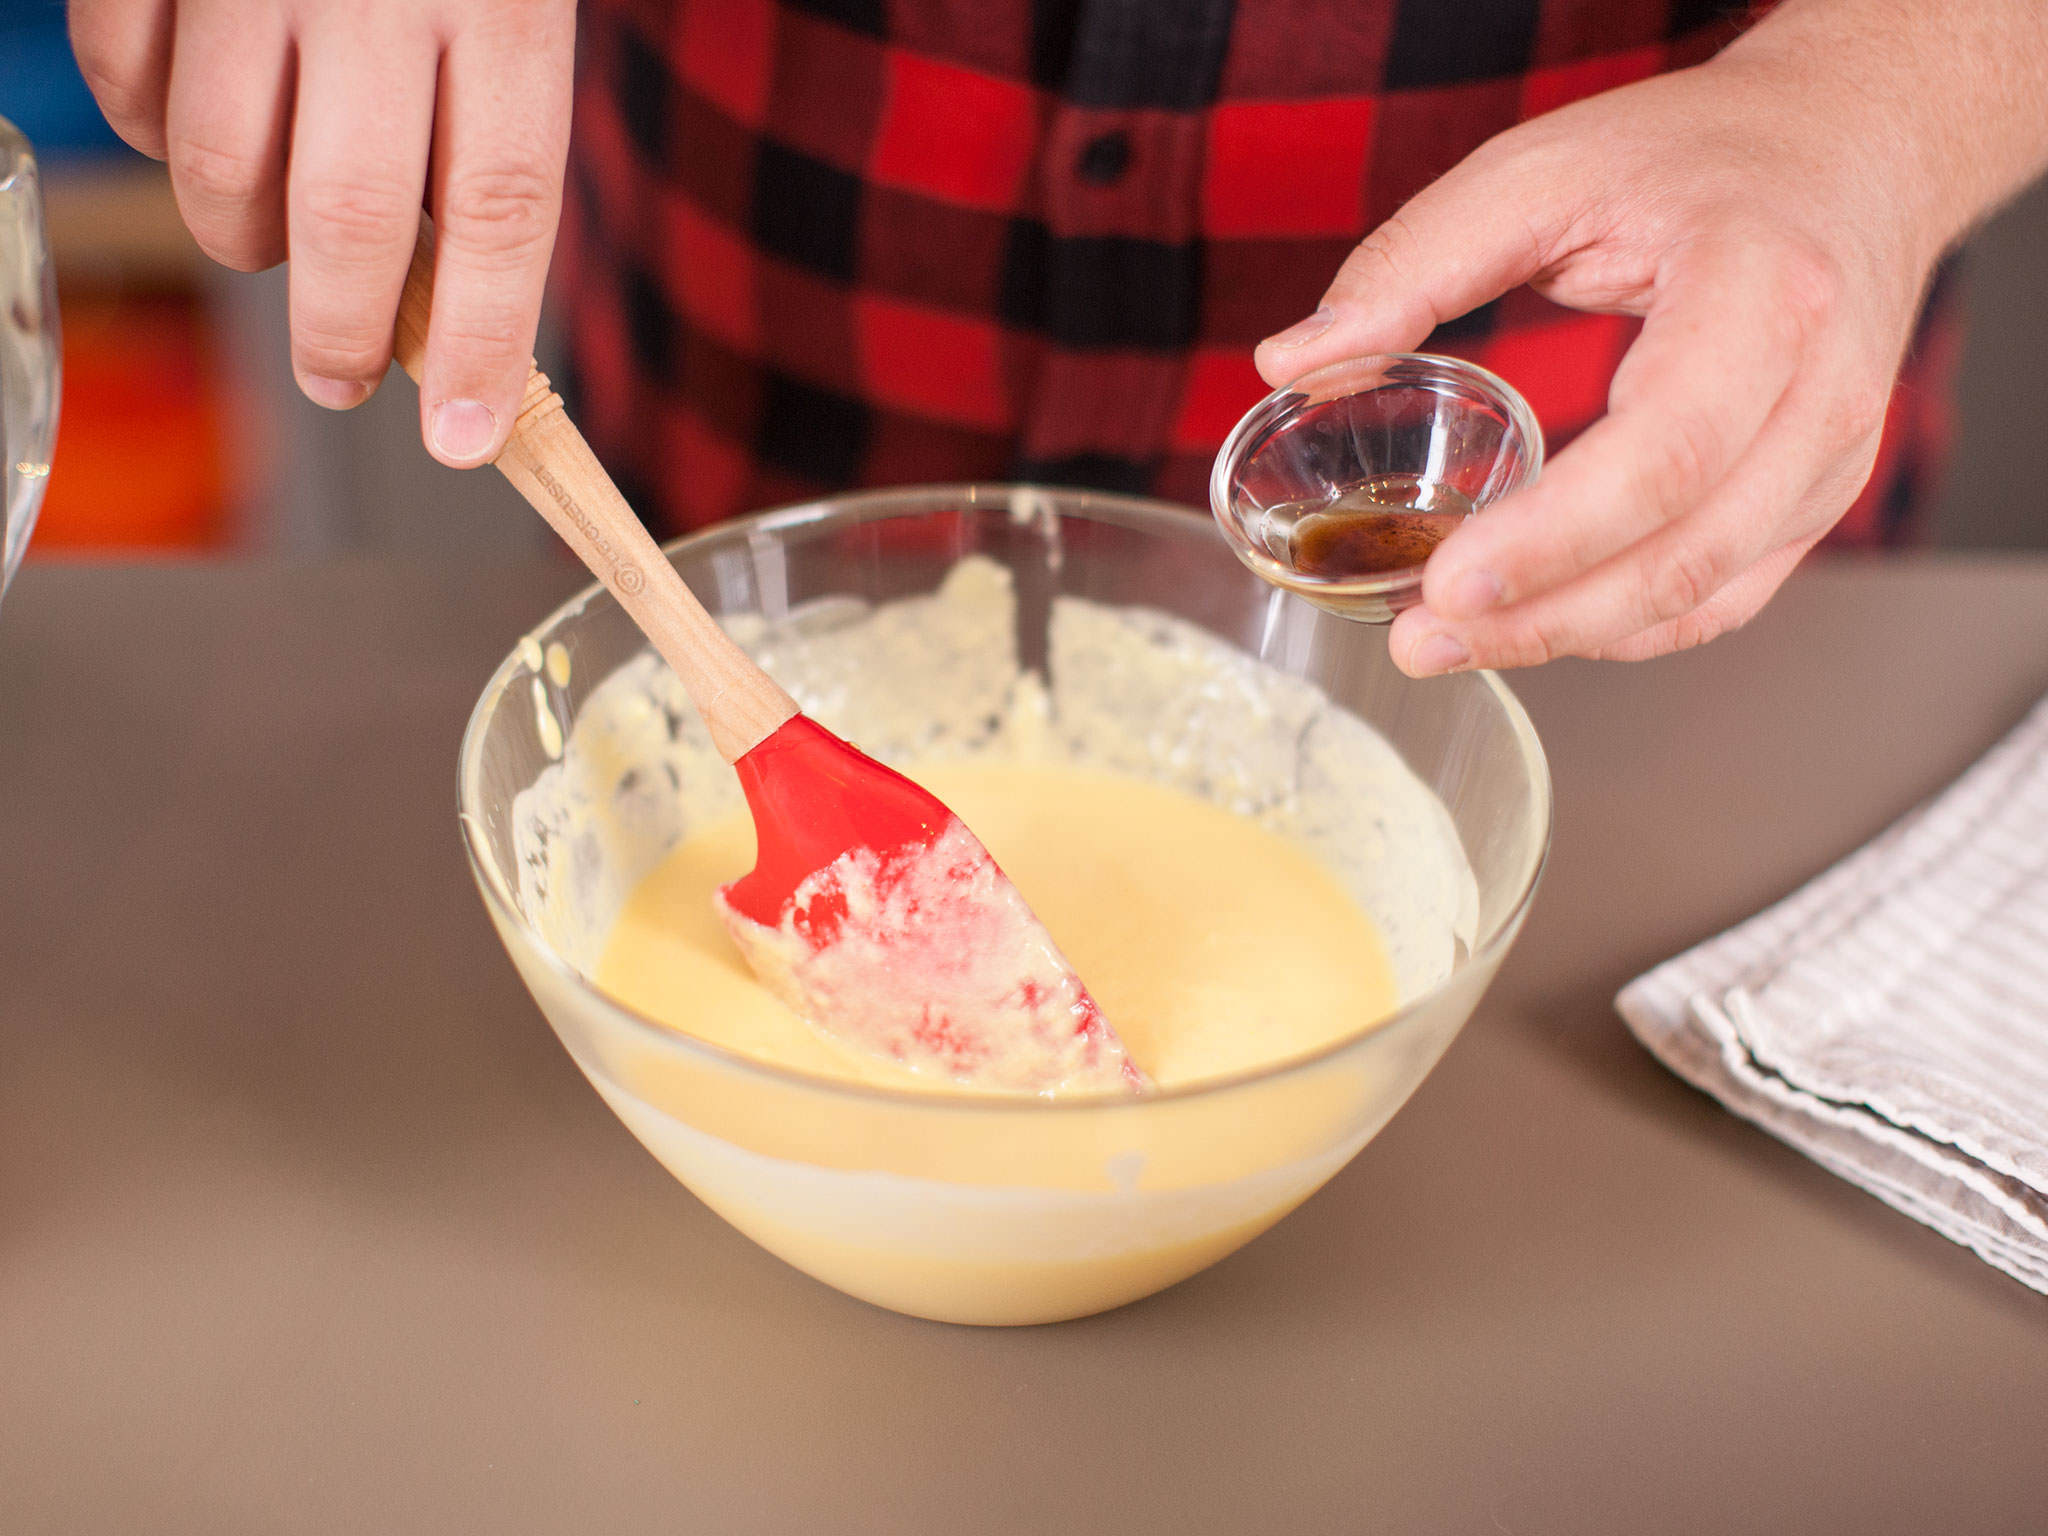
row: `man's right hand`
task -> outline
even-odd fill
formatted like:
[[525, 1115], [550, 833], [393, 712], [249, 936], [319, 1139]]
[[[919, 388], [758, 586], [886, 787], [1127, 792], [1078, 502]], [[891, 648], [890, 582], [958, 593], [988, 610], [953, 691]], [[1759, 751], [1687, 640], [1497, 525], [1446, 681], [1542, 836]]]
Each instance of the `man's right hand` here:
[[181, 212], [203, 250], [229, 267], [253, 271], [289, 258], [292, 361], [301, 389], [318, 404], [343, 410], [376, 389], [389, 365], [397, 303], [425, 204], [437, 221], [437, 273], [421, 395], [422, 437], [437, 459], [460, 468], [488, 462], [501, 450], [522, 398], [558, 216], [569, 125], [574, 42], [574, 0], [71, 0], [70, 29], [81, 68], [113, 127], [141, 152], [167, 161]]

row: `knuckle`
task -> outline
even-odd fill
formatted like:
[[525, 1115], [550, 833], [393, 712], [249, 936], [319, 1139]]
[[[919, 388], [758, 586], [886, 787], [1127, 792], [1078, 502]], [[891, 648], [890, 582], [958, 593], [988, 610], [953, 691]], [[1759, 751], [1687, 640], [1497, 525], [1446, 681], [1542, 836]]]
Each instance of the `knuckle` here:
[[297, 209], [303, 234], [326, 254], [357, 254], [365, 246], [380, 251], [401, 239], [409, 245], [420, 214], [418, 193], [394, 180], [362, 179], [313, 182], [298, 191]]
[[1377, 302], [1389, 304], [1405, 327], [1423, 335], [1439, 322], [1412, 275], [1419, 271], [1421, 243], [1412, 226], [1398, 211], [1361, 240], [1344, 259], [1337, 286], [1373, 295]]
[[1737, 615], [1717, 605], [1709, 605], [1676, 617], [1668, 631], [1669, 644], [1666, 649], [1672, 651], [1692, 649], [1718, 638], [1747, 622], [1747, 615]]
[[170, 145], [169, 167], [183, 193], [210, 205], [231, 205], [251, 200], [266, 176], [263, 156], [221, 148], [185, 137]]
[[1706, 489], [1721, 458], [1721, 430], [1696, 410], [1668, 409], [1663, 424], [1641, 466], [1642, 494], [1670, 520], [1690, 506]]
[[1645, 629], [1654, 623], [1683, 618], [1706, 604], [1725, 583], [1723, 563], [1715, 551], [1693, 540], [1681, 540], [1651, 565], [1648, 573]]
[[1355, 248], [1354, 257], [1365, 267], [1383, 267], [1399, 275], [1404, 275], [1420, 242], [1404, 214], [1396, 212], [1380, 224]]
[[473, 252], [522, 254], [551, 238], [558, 197], [555, 181], [543, 171], [530, 165], [508, 164], [464, 171], [452, 177], [444, 192], [441, 223], [448, 237]]
[[436, 334], [435, 341], [443, 354], [463, 366], [487, 370], [516, 361], [523, 363], [532, 349], [519, 318], [508, 311], [495, 311], [461, 320], [448, 320]]
[[1538, 666], [1571, 653], [1573, 649], [1561, 620], [1552, 614], [1532, 615], [1498, 636], [1494, 644], [1474, 649], [1479, 664], [1493, 667], [1514, 668]]
[[1839, 312], [1846, 282], [1840, 264], [1819, 247], [1808, 243], [1786, 243], [1773, 254], [1776, 269], [1772, 290], [1775, 308], [1797, 338], [1809, 337], [1825, 329]]

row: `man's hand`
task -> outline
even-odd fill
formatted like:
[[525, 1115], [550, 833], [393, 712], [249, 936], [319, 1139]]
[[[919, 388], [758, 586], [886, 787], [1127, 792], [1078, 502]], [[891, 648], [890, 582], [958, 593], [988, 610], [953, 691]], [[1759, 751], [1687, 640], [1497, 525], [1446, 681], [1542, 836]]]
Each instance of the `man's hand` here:
[[1707, 65], [1593, 97], [1499, 135], [1414, 199], [1353, 251], [1315, 316], [1259, 347], [1259, 368], [1275, 387], [1340, 357], [1414, 349], [1434, 327], [1524, 282], [1571, 308], [1643, 315], [1645, 325], [1612, 381], [1608, 414], [1561, 454], [1536, 484], [1460, 527], [1429, 561], [1422, 605], [1399, 616], [1389, 637], [1395, 661], [1411, 674], [1536, 664], [1564, 654], [1637, 659], [1700, 643], [1749, 619], [1851, 503], [1871, 471], [1891, 388], [1928, 275], [1944, 249], [2048, 160], [2048, 8], [2035, 0], [1793, 0]]
[[423, 438], [436, 457], [459, 468], [490, 461], [505, 442], [523, 392], [558, 215], [568, 132], [574, 37], [574, 0], [71, 0], [71, 35], [83, 71], [114, 128], [141, 152], [167, 160], [181, 211], [203, 250], [229, 267], [254, 271], [290, 257], [290, 323], [295, 374], [308, 397], [333, 409], [355, 406], [379, 385], [390, 359], [396, 309], [425, 203], [438, 225], [438, 262], [421, 400]]

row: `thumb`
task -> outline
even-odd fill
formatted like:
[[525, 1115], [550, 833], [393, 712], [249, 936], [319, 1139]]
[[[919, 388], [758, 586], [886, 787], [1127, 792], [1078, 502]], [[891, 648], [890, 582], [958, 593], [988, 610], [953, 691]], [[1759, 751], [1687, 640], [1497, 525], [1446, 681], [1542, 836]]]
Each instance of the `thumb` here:
[[1351, 357], [1414, 350], [1439, 324], [1464, 314], [1540, 273], [1554, 261], [1563, 199], [1539, 192], [1541, 182], [1517, 155], [1499, 153], [1486, 145], [1413, 198], [1351, 251], [1312, 316], [1258, 344], [1254, 361], [1267, 383], [1276, 389], [1316, 368]]

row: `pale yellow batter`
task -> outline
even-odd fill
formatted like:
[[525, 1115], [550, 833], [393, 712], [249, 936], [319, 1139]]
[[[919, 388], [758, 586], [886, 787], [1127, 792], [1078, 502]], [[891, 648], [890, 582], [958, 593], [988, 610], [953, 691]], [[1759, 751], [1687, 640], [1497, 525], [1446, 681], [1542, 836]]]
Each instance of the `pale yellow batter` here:
[[[937, 765], [912, 773], [972, 826], [1071, 960], [1136, 1063], [1162, 1089], [1235, 1074], [1312, 1052], [1389, 1014], [1398, 1002], [1387, 956], [1373, 925], [1334, 878], [1306, 852], [1244, 819], [1176, 790], [1092, 770], [985, 761]], [[944, 1089], [883, 1059], [855, 1054], [804, 1023], [759, 987], [727, 937], [711, 900], [715, 888], [752, 867], [754, 829], [743, 813], [686, 840], [636, 887], [617, 920], [596, 976], [600, 986], [643, 1014], [741, 1053], [809, 1072], [912, 1089]]]

